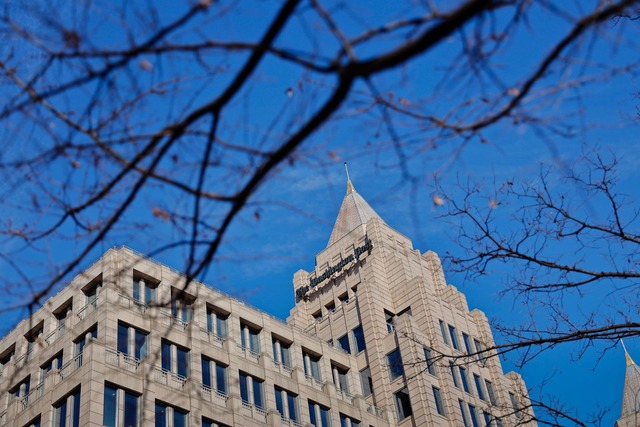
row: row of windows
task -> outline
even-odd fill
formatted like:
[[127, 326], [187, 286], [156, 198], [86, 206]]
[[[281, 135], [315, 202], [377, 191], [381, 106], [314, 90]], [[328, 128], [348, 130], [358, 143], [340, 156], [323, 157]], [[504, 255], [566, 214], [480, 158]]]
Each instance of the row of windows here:
[[[480, 376], [474, 373], [473, 378], [476, 391], [479, 398], [484, 401], [488, 401], [493, 405], [498, 405], [497, 397], [494, 390], [492, 382], [486, 379], [483, 380]], [[454, 366], [452, 362], [450, 365], [450, 370], [453, 380], [454, 386], [458, 388], [462, 387], [465, 392], [472, 394], [467, 375], [467, 369], [462, 366]], [[457, 373], [459, 373], [459, 378], [457, 374]]]
[[[485, 347], [482, 342], [477, 339], [471, 337], [467, 334], [463, 332], [462, 335], [462, 340], [466, 354], [476, 354], [478, 360], [484, 365], [486, 361]], [[439, 319], [439, 324], [443, 341], [446, 345], [451, 345], [455, 350], [462, 351], [459, 340], [457, 331], [455, 327], [449, 324], [445, 324], [445, 322]]]

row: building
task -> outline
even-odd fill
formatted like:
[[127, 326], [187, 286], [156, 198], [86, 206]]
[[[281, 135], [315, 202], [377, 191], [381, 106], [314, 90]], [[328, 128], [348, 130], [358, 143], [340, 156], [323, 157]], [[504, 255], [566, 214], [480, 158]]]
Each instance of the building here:
[[620, 416], [614, 427], [636, 427], [640, 426], [640, 370], [624, 347], [626, 362], [626, 369], [625, 373], [622, 406]]
[[4, 398], [0, 399], [0, 425], [15, 426], [262, 426], [385, 427], [398, 426], [505, 427], [535, 424], [523, 379], [516, 373], [503, 374], [486, 317], [480, 310], [469, 311], [464, 295], [446, 283], [438, 256], [432, 252], [422, 254], [413, 248], [410, 240], [387, 225], [355, 190], [350, 182], [327, 247], [318, 254], [314, 271], [296, 271], [293, 281], [296, 303], [286, 323], [204, 284], [192, 282], [186, 288], [183, 274], [127, 248], [113, 248], [0, 341], [0, 382]]

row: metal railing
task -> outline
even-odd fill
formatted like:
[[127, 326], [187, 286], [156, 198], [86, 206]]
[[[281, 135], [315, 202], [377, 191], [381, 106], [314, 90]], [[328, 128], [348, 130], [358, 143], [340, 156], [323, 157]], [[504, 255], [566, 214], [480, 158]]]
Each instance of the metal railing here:
[[58, 339], [64, 335], [66, 325], [64, 324], [59, 325], [55, 330], [48, 334], [46, 338], [44, 340], [47, 347], [51, 345]]
[[96, 310], [98, 303], [99, 299], [97, 296], [96, 298], [85, 305], [78, 310], [77, 315], [78, 316], [80, 320], [84, 320], [87, 316]]
[[293, 373], [293, 369], [290, 367], [283, 364], [279, 362], [274, 361], [274, 366], [278, 371], [287, 376], [292, 377]]
[[247, 347], [242, 346], [242, 344], [238, 342], [237, 346], [241, 351], [246, 358], [253, 359], [257, 364], [258, 362], [260, 357], [260, 353], [256, 352], [253, 350]]
[[385, 419], [385, 413], [384, 409], [377, 407], [373, 405], [369, 404], [368, 406], [367, 404], [367, 412], [381, 418]]
[[204, 398], [210, 402], [214, 403], [220, 406], [225, 407], [227, 406], [228, 395], [225, 394], [211, 388], [210, 387], [200, 383], [197, 383]]
[[127, 371], [132, 373], [136, 373], [140, 364], [140, 360], [132, 356], [129, 356], [125, 354], [109, 348], [105, 348], [105, 353], [106, 363], [113, 366], [119, 367]]
[[82, 360], [84, 354], [80, 353], [71, 360], [62, 366], [58, 372], [61, 379], [63, 380], [76, 370], [82, 366]]

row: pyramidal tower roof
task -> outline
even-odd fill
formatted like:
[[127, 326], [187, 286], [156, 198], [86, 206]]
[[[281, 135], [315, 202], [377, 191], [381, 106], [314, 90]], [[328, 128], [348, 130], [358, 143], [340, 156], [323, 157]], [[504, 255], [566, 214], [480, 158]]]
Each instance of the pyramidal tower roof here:
[[633, 360], [622, 342], [625, 353], [626, 363], [626, 368], [624, 384], [622, 407], [620, 419], [623, 419], [634, 414], [640, 413], [640, 369]]
[[347, 191], [342, 203], [329, 240], [328, 245], [329, 247], [350, 232], [358, 227], [363, 225], [373, 218], [377, 218], [382, 219], [355, 189], [349, 177], [347, 169]]

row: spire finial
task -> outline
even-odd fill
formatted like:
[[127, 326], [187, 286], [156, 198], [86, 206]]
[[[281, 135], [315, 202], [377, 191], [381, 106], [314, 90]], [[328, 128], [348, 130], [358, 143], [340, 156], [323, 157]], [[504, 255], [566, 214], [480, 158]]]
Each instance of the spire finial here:
[[344, 162], [345, 172], [346, 170], [347, 182], [347, 194], [351, 193], [351, 192], [355, 191], [355, 190], [352, 183], [350, 179], [347, 163], [348, 162]]
[[622, 345], [625, 353], [626, 360], [626, 364], [627, 366], [631, 366], [635, 364], [633, 360], [629, 354], [624, 343], [622, 339], [620, 339]]

